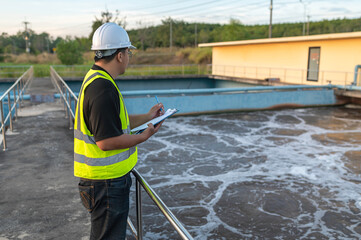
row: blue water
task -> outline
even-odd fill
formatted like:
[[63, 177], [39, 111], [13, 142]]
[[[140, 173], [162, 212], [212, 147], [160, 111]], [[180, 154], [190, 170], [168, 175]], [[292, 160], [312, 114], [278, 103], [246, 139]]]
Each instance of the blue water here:
[[[7, 89], [8, 89], [14, 84], [12, 83], [0, 83], [0, 97], [5, 93]], [[9, 109], [8, 104], [7, 97], [5, 97], [5, 99], [3, 101], [3, 109], [4, 113], [3, 114], [5, 119], [9, 112]], [[12, 111], [12, 116], [16, 115], [15, 114], [15, 110]], [[9, 125], [9, 120], [5, 122], [5, 125]], [[13, 98], [13, 92], [10, 93], [11, 98]], [[1, 111], [0, 113], [0, 121], [1, 119]], [[11, 102], [13, 105], [13, 100]], [[1, 125], [1, 121], [0, 123]]]
[[11, 87], [13, 83], [0, 83], [0, 96], [2, 96], [2, 95], [7, 89]]

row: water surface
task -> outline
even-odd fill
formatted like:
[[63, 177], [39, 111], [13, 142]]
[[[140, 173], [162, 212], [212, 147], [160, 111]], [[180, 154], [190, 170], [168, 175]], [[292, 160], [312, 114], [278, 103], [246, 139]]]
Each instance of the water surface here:
[[[361, 131], [361, 110], [346, 108], [310, 108], [291, 110], [252, 112], [172, 118], [166, 121], [159, 133], [149, 141], [139, 146], [140, 158], [137, 168], [144, 176], [159, 195], [196, 239], [361, 239]], [[170, 226], [144, 193], [143, 200], [145, 239], [180, 239]], [[136, 211], [132, 207], [131, 216]]]

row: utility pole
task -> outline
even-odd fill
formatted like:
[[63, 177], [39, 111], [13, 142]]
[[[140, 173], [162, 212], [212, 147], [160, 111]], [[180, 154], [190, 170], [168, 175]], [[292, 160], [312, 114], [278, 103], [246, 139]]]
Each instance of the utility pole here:
[[172, 51], [172, 20], [170, 17], [170, 51]]
[[49, 38], [48, 37], [46, 38], [47, 44], [47, 50], [49, 54], [50, 52], [50, 47]]
[[272, 38], [272, 16], [273, 4], [273, 0], [271, 0], [270, 3], [270, 16], [269, 31], [269, 38]]
[[195, 24], [195, 47], [197, 47], [197, 24]]
[[303, 37], [305, 34], [305, 30], [306, 16], [306, 3], [304, 2], [301, 1], [303, 0], [299, 0], [301, 4], [302, 3], [304, 7], [304, 15], [303, 19], [304, 17], [303, 26]]
[[25, 21], [23, 22], [25, 26], [25, 36], [26, 48], [26, 52], [28, 53], [30, 52], [29, 43], [29, 37], [27, 25], [31, 22]]
[[310, 20], [309, 22], [310, 18], [310, 15], [307, 15], [307, 35], [309, 35], [309, 28]]

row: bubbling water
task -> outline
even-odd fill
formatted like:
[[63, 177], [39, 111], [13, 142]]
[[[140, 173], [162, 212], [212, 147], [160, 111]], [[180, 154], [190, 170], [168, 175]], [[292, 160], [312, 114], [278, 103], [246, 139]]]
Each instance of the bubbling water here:
[[[136, 168], [148, 181], [162, 199], [196, 239], [361, 239], [361, 158], [361, 110], [342, 108], [313, 108], [276, 111], [250, 112], [172, 118], [166, 121], [158, 134], [139, 146], [139, 162]], [[180, 239], [174, 231], [147, 197], [143, 197], [145, 239]], [[130, 216], [134, 217], [133, 208]]]

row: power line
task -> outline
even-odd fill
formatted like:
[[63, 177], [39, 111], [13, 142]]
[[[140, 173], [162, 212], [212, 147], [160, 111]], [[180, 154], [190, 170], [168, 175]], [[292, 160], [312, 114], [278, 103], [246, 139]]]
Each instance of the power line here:
[[205, 4], [209, 4], [220, 1], [218, 0], [214, 0], [206, 2], [205, 2], [198, 4], [188, 6], [180, 8], [164, 10], [165, 11], [155, 12], [147, 13], [147, 15], [156, 15], [161, 14], [174, 12], [175, 11], [186, 10], [190, 8], [204, 7]]
[[71, 29], [76, 28], [87, 25], [90, 26], [93, 24], [91, 23], [82, 23], [80, 24], [74, 25], [66, 27], [55, 28], [51, 29], [47, 29], [47, 31], [54, 31], [67, 29]]
[[[243, 13], [247, 13], [252, 10], [259, 9], [265, 7], [266, 10], [267, 3], [264, 0], [250, 3], [241, 2], [237, 1], [227, 1], [227, 3], [221, 2], [216, 3], [212, 4], [211, 11], [209, 7], [207, 8], [190, 10], [187, 11], [188, 15], [185, 16], [180, 13], [185, 11], [182, 9], [173, 9], [173, 11], [179, 11], [173, 14], [184, 19], [195, 18], [200, 18], [199, 14], [204, 13], [208, 19], [213, 18], [211, 19], [218, 18], [224, 18], [224, 15], [232, 15], [236, 10], [239, 16], [239, 8], [243, 8]], [[297, 0], [296, 0], [291, 2], [291, 1], [278, 2], [274, 5], [295, 4], [299, 4]], [[230, 6], [225, 8], [212, 10], [215, 7], [220, 5], [225, 6], [225, 5]], [[148, 20], [144, 21], [144, 17], [142, 22], [147, 24], [151, 24], [155, 21], [150, 21]], [[219, 12], [222, 11], [222, 15], [208, 15], [215, 12]], [[135, 19], [140, 18], [137, 16], [126, 16], [131, 19]], [[152, 15], [158, 13], [148, 13], [145, 15]], [[229, 4], [234, 2], [238, 2], [240, 4]], [[186, 6], [187, 10], [193, 6]], [[197, 17], [192, 13], [197, 13], [198, 15]], [[167, 10], [168, 12], [172, 10]], [[201, 3], [204, 4], [206, 3]]]
[[[222, 9], [222, 11], [232, 10], [231, 12], [238, 11], [239, 11], [238, 8], [251, 6], [255, 6], [255, 8], [259, 9], [259, 7], [264, 5], [264, 1], [260, 1], [262, 2], [258, 2], [250, 4], [245, 4], [227, 7]], [[205, 12], [208, 15], [206, 16], [214, 17], [209, 15], [209, 14], [220, 11], [219, 9], [211, 10], [207, 9], [203, 9], [199, 11], [197, 11], [198, 14], [201, 13]], [[189, 15], [184, 17], [188, 18], [186, 17], [192, 17], [195, 15]], [[243, 9], [246, 11], [252, 10], [252, 7], [251, 9], [247, 8], [249, 9]], [[224, 12], [223, 12], [221, 16], [224, 16]], [[229, 14], [230, 12], [228, 12], [228, 16]]]
[[[175, 2], [169, 3], [169, 0], [164, 1], [170, 4], [164, 5], [163, 3], [163, 7], [166, 6], [168, 6], [178, 4], [183, 4], [184, 2], [193, 1], [195, 0], [186, 0]], [[154, 6], [143, 8], [138, 8], [135, 10], [139, 11], [152, 9], [156, 8], [159, 9], [160, 7], [159, 8], [159, 3], [155, 4], [152, 5]]]
[[[246, 3], [246, 5], [243, 1], [241, 5], [235, 5], [230, 3], [237, 2], [239, 3], [239, 0], [235, 0], [231, 1], [228, 1], [226, 5], [223, 1], [222, 3], [218, 2], [220, 4], [212, 4], [212, 8], [220, 5], [222, 6], [227, 5], [229, 7], [224, 8], [224, 7], [221, 9], [209, 10], [209, 8], [196, 9], [189, 11], [188, 9], [187, 13], [195, 13], [199, 14], [204, 12], [208, 17], [213, 18], [214, 16], [209, 15], [210, 13], [223, 11], [221, 16], [219, 17], [224, 17], [224, 15], [229, 15], [229, 11], [228, 14], [224, 12], [229, 10], [233, 10], [232, 12], [236, 10], [241, 7], [245, 7], [254, 6], [254, 8], [259, 8], [259, 7], [264, 5], [264, 0], [260, 1], [251, 3]], [[193, 14], [184, 16], [179, 12], [183, 12], [183, 8], [181, 11], [172, 15], [174, 20], [174, 15], [176, 15], [179, 17], [184, 19], [197, 17]], [[148, 23], [152, 23], [155, 21], [144, 21], [144, 17], [142, 22]], [[130, 19], [135, 19], [140, 17], [136, 16], [134, 17], [130, 17]], [[190, 8], [195, 6], [188, 6], [185, 8]], [[200, 6], [204, 6], [202, 5], [206, 3], [202, 3]], [[146, 14], [150, 16], [150, 13]], [[250, 10], [249, 8], [245, 10]], [[216, 1], [212, 1], [213, 3]], [[218, 16], [215, 17], [218, 18]], [[251, 10], [253, 9], [252, 7]]]

